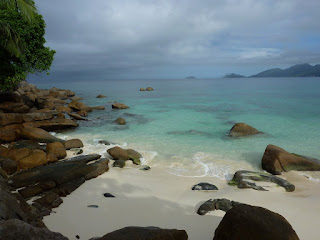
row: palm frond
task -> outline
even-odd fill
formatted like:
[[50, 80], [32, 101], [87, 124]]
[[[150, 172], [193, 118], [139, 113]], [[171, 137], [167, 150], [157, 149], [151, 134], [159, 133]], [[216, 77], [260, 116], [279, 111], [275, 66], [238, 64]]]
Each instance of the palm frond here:
[[0, 31], [2, 36], [0, 39], [0, 45], [10, 53], [18, 57], [19, 55], [20, 57], [22, 46], [21, 48], [20, 39], [17, 33], [10, 27], [10, 25], [9, 24], [5, 22], [0, 20]]
[[36, 12], [37, 14], [37, 9], [35, 6], [33, 1], [31, 0], [0, 0], [0, 6], [4, 6], [8, 8], [17, 10], [21, 14], [23, 18], [29, 21], [31, 21], [34, 19], [35, 15]]

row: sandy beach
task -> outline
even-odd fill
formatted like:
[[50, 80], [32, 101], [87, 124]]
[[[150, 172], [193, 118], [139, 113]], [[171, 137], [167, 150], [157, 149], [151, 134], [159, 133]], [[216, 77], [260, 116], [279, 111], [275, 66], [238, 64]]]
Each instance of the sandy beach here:
[[[296, 191], [287, 193], [282, 187], [273, 187], [267, 192], [258, 191], [251, 189], [240, 189], [227, 185], [227, 181], [212, 177], [180, 177], [170, 174], [163, 168], [155, 167], [148, 171], [142, 171], [132, 165], [123, 169], [113, 168], [97, 178], [86, 182], [69, 196], [63, 199], [63, 203], [49, 216], [45, 217], [44, 221], [50, 230], [59, 232], [71, 239], [76, 239], [77, 234], [82, 239], [88, 239], [92, 237], [99, 237], [109, 232], [128, 226], [155, 226], [163, 228], [173, 228], [186, 230], [190, 240], [201, 240], [212, 239], [216, 228], [225, 214], [221, 211], [214, 211], [202, 217], [195, 212], [203, 202], [209, 199], [224, 198], [252, 205], [261, 206], [278, 213], [285, 217], [290, 223], [300, 239], [314, 240], [318, 239], [317, 229], [320, 218], [319, 214], [320, 210], [319, 200], [320, 196], [320, 183], [310, 181], [295, 171], [281, 175], [296, 186]], [[190, 187], [200, 182], [208, 182], [216, 185], [220, 190], [213, 192], [200, 192], [192, 191]], [[116, 198], [107, 198], [102, 195], [110, 192]], [[89, 208], [88, 205], [98, 205], [98, 208]]]

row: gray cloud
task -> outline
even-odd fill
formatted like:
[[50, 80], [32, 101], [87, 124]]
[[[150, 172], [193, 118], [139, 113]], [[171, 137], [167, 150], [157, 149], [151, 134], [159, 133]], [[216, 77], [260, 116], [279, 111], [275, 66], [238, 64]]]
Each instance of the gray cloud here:
[[197, 1], [189, 0], [97, 0], [93, 1], [75, 0], [62, 1], [36, 0], [36, 4], [47, 24], [46, 44], [57, 51], [52, 70], [53, 75], [57, 73], [72, 73], [81, 76], [91, 75], [101, 78], [118, 77], [122, 78], [139, 77], [182, 77], [192, 74], [202, 77], [211, 77], [222, 75], [235, 69], [244, 74], [250, 74], [269, 67], [282, 67], [301, 62], [320, 63], [320, 32], [320, 16], [317, 11], [320, 7], [320, 1], [316, 0], [303, 1], [299, 0], [226, 0], [222, 1], [204, 0]]

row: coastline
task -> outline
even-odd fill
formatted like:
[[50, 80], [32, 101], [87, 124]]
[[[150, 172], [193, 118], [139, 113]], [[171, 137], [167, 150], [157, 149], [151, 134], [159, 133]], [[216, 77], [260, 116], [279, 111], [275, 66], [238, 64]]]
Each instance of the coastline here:
[[[300, 239], [316, 240], [320, 207], [318, 203], [320, 196], [320, 183], [311, 182], [296, 172], [291, 172], [283, 174], [285, 178], [296, 186], [296, 190], [290, 193], [280, 188], [273, 188], [268, 192], [258, 191], [251, 189], [241, 189], [227, 185], [226, 181], [212, 177], [180, 177], [172, 175], [161, 168], [155, 167], [148, 171], [142, 171], [132, 165], [123, 169], [112, 168], [106, 173], [84, 184], [65, 199], [63, 203], [51, 215], [44, 218], [45, 224], [53, 231], [58, 231], [71, 239], [76, 239], [76, 235], [80, 235], [80, 239], [88, 239], [94, 236], [102, 236], [106, 233], [128, 226], [155, 226], [163, 228], [174, 228], [186, 230], [190, 239], [212, 239], [215, 230], [225, 213], [219, 210], [212, 212], [205, 216], [200, 216], [196, 212], [201, 203], [209, 199], [224, 198], [256, 206], [260, 206], [280, 214], [286, 218], [295, 230]], [[208, 182], [216, 185], [220, 190], [212, 192], [193, 192], [190, 187], [200, 182]], [[115, 195], [115, 198], [106, 198], [102, 195], [107, 192]], [[86, 207], [91, 204], [98, 205], [98, 209]]]

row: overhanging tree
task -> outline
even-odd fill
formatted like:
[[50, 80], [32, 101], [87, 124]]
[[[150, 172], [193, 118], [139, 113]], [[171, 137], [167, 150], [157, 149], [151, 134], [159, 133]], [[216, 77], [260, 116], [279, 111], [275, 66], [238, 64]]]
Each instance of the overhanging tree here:
[[26, 11], [22, 10], [24, 5], [18, 5], [18, 2], [27, 2], [32, 5], [35, 9], [33, 1], [19, 0], [14, 1], [16, 5], [10, 5], [8, 0], [0, 0], [0, 31], [5, 34], [0, 34], [0, 86], [2, 90], [12, 90], [17, 83], [26, 78], [29, 73], [48, 71], [50, 68], [55, 52], [49, 48], [44, 46], [45, 42], [44, 36], [45, 32], [45, 23], [41, 15], [34, 11]]

